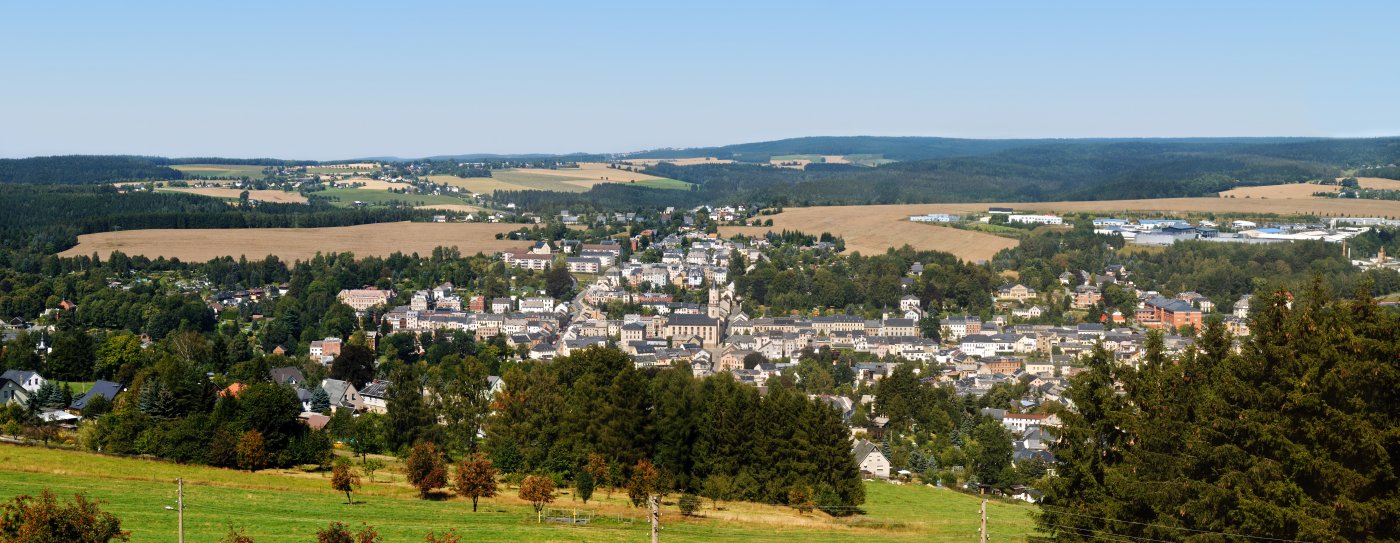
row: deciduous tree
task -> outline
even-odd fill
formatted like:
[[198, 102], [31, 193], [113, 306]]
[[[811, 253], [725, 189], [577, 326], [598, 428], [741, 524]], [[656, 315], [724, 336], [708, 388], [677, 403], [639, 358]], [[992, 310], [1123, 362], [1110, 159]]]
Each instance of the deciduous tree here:
[[429, 442], [421, 442], [413, 447], [405, 463], [406, 476], [409, 483], [419, 490], [420, 496], [425, 498], [435, 489], [446, 486], [446, 468], [441, 449], [436, 444]]
[[105, 543], [115, 540], [127, 542], [130, 538], [130, 532], [122, 531], [120, 519], [110, 513], [102, 511], [99, 506], [102, 502], [88, 499], [82, 494], [75, 495], [72, 503], [62, 503], [47, 489], [38, 496], [20, 495], [3, 504], [3, 509], [0, 513], [0, 541], [22, 543], [34, 542], [39, 543]]
[[332, 471], [331, 484], [332, 488], [340, 492], [344, 492], [347, 497], [347, 504], [353, 503], [352, 492], [361, 486], [360, 476], [355, 474], [349, 460], [345, 458], [341, 458], [336, 461]]
[[555, 488], [553, 480], [549, 477], [538, 475], [529, 475], [522, 481], [518, 496], [523, 500], [530, 502], [537, 514], [541, 513], [545, 505], [553, 501]]
[[477, 453], [471, 457], [463, 459], [457, 467], [457, 471], [453, 483], [453, 489], [457, 494], [472, 499], [473, 512], [477, 511], [478, 499], [485, 497], [492, 497], [496, 495], [497, 491], [496, 471], [492, 464], [491, 460], [481, 453]]

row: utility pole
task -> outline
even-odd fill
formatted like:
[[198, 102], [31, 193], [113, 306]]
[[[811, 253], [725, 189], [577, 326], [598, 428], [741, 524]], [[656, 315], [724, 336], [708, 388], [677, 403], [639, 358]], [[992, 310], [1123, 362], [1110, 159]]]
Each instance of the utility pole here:
[[178, 543], [184, 543], [183, 514], [184, 509], [183, 504], [183, 482], [182, 478], [177, 478], [177, 507], [178, 529]]
[[987, 522], [987, 516], [986, 512], [987, 500], [985, 499], [981, 503], [980, 516], [979, 543], [988, 543]]
[[649, 498], [650, 511], [651, 539], [651, 543], [659, 543], [660, 519], [660, 494], [652, 494]]

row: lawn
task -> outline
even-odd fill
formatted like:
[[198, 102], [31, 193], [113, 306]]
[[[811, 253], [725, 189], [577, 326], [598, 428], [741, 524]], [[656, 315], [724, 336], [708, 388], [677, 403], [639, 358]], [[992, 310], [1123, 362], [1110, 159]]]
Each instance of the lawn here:
[[[333, 521], [373, 525], [391, 542], [421, 541], [424, 533], [455, 528], [466, 540], [593, 541], [638, 541], [647, 538], [643, 512], [624, 503], [625, 496], [615, 491], [609, 499], [601, 488], [587, 506], [561, 495], [551, 507], [564, 515], [595, 515], [593, 523], [577, 527], [536, 523], [532, 509], [514, 497], [515, 490], [503, 488], [501, 497], [483, 500], [480, 511], [472, 514], [469, 502], [459, 498], [420, 500], [399, 476], [376, 474], [377, 483], [365, 483], [353, 506], [345, 504], [344, 495], [331, 491], [326, 475], [295, 470], [248, 473], [229, 470], [7, 444], [0, 447], [0, 492], [7, 496], [35, 494], [47, 488], [64, 497], [79, 492], [107, 501], [103, 508], [119, 516], [135, 541], [176, 541], [176, 512], [165, 507], [175, 505], [175, 478], [184, 478], [187, 541], [215, 541], [231, 526], [243, 527], [258, 543], [311, 541], [313, 531]], [[976, 537], [980, 499], [947, 490], [869, 482], [865, 515], [836, 520], [819, 513], [801, 515], [788, 508], [742, 503], [722, 504], [718, 511], [706, 500], [698, 518], [683, 519], [674, 508], [675, 496], [668, 496], [662, 513], [664, 533], [668, 541], [734, 541], [801, 540], [805, 542], [966, 541]], [[998, 541], [1023, 541], [1031, 528], [1030, 505], [990, 502], [988, 508], [990, 530]]]
[[358, 201], [371, 205], [384, 204], [392, 202], [403, 202], [413, 205], [466, 204], [466, 200], [455, 196], [424, 194], [403, 194], [377, 190], [349, 188], [334, 188], [313, 192], [308, 194], [335, 199], [331, 202], [336, 206], [347, 207]]
[[216, 177], [239, 178], [243, 177], [262, 178], [264, 166], [254, 165], [195, 164], [184, 164], [180, 165], [174, 165], [170, 167], [191, 176], [206, 177]]
[[61, 388], [66, 384], [75, 398], [85, 393], [90, 389], [91, 389], [95, 382], [69, 382], [55, 381], [55, 384]]

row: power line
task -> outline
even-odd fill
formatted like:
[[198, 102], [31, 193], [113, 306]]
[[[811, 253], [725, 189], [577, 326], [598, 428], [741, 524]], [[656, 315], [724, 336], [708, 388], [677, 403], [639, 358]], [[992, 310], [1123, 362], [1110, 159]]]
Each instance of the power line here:
[[1137, 536], [1133, 536], [1121, 534], [1115, 534], [1111, 532], [1106, 532], [1085, 528], [1051, 524], [1052, 527], [1075, 531], [1077, 535], [1083, 536], [1088, 535], [1113, 541], [1128, 542], [1135, 542], [1139, 541], [1151, 543], [1177, 543], [1172, 541]]
[[1303, 540], [1248, 535], [1217, 531], [1205, 530], [1183, 527], [1108, 518], [1072, 512], [1065, 508], [1043, 505], [1041, 507], [1047, 509], [1055, 509], [1057, 514], [1062, 514], [1066, 515], [1127, 524], [1159, 528], [1185, 531], [1204, 534], [1220, 535], [1265, 541], [1271, 541], [1287, 543], [1310, 543]]

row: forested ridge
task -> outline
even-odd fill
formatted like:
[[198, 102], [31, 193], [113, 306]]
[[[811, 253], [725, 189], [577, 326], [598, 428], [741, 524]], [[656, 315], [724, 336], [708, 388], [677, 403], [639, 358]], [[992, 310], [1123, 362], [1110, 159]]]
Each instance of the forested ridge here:
[[[824, 165], [807, 169], [776, 168], [751, 163], [676, 165], [663, 163], [645, 168], [647, 173], [694, 183], [693, 191], [664, 191], [619, 185], [600, 185], [585, 193], [568, 194], [534, 191], [496, 193], [495, 199], [545, 211], [567, 208], [619, 209], [661, 205], [686, 206], [700, 203], [778, 205], [843, 205], [951, 202], [1084, 200], [1208, 196], [1238, 186], [1272, 184], [1334, 178], [1348, 168], [1400, 161], [1400, 138], [1379, 139], [1323, 139], [1041, 140], [951, 140], [927, 144], [931, 158], [902, 161], [875, 167]], [[794, 144], [781, 149], [835, 154], [873, 151], [871, 146], [899, 144], [900, 138], [818, 138], [810, 146]]]
[[409, 220], [423, 216], [425, 212], [393, 208], [345, 209], [324, 205], [262, 203], [253, 208], [236, 207], [217, 199], [190, 194], [140, 192], [121, 192], [110, 186], [38, 185], [0, 185], [0, 246], [46, 253], [59, 252], [76, 244], [77, 235], [116, 230], [167, 228], [233, 228], [341, 226]]
[[0, 159], [0, 183], [59, 184], [88, 184], [138, 180], [166, 180], [183, 178], [180, 171], [168, 167], [168, 160], [153, 157], [69, 155], [25, 158], [21, 159]]

